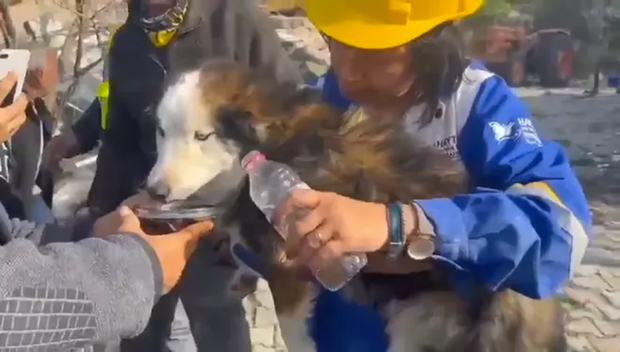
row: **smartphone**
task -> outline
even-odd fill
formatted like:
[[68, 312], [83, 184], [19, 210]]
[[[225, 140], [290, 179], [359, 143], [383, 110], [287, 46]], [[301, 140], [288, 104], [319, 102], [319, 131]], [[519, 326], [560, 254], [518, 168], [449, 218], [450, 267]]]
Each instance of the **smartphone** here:
[[18, 80], [8, 95], [4, 98], [0, 104], [0, 108], [4, 108], [14, 103], [17, 97], [22, 91], [28, 68], [30, 57], [30, 51], [26, 50], [12, 49], [0, 49], [0, 80], [12, 71], [18, 75]]

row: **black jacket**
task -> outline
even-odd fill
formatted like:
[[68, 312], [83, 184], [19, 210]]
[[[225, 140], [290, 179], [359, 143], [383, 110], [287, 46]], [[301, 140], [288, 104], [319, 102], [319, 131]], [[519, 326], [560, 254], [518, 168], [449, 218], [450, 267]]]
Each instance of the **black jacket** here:
[[72, 128], [77, 140], [79, 148], [81, 154], [87, 153], [96, 147], [100, 139], [101, 133], [101, 119], [100, 105], [98, 99], [94, 99], [89, 106], [83, 113], [81, 117], [75, 122]]
[[[109, 65], [110, 88], [108, 126], [102, 137], [102, 146], [99, 153], [95, 178], [89, 196], [89, 206], [96, 211], [109, 212], [118, 206], [122, 200], [137, 192], [144, 182], [156, 160], [156, 120], [154, 114], [156, 106], [162, 95], [165, 81], [185, 71], [199, 67], [208, 58], [225, 58], [235, 60], [251, 68], [258, 68], [263, 71], [271, 71], [277, 80], [301, 83], [301, 75], [284, 50], [268, 15], [258, 8], [254, 0], [190, 0], [189, 9], [176, 37], [170, 44], [162, 48], [154, 47], [134, 17], [139, 13], [136, 0], [130, 3], [130, 15], [128, 20], [116, 33], [110, 50]], [[98, 123], [98, 119], [93, 118], [91, 113], [91, 123]]]

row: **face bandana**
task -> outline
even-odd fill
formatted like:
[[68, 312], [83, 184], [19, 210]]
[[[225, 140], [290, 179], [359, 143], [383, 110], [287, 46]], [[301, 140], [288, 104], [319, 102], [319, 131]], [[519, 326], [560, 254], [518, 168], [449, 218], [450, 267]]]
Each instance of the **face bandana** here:
[[189, 0], [145, 0], [143, 4], [143, 16], [140, 21], [143, 28], [144, 28], [153, 44], [158, 47], [162, 47], [168, 45], [174, 37], [185, 16], [189, 4]]
[[159, 47], [163, 47], [167, 45], [171, 42], [175, 35], [177, 31], [176, 29], [171, 29], [173, 30], [164, 30], [156, 32], [147, 32], [147, 34], [149, 38], [153, 45], [159, 48]]

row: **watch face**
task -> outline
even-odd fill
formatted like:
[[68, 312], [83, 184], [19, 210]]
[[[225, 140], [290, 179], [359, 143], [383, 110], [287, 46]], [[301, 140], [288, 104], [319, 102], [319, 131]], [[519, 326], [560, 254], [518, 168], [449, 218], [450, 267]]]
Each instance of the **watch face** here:
[[432, 238], [423, 237], [421, 238], [417, 238], [410, 242], [407, 248], [407, 253], [409, 257], [415, 260], [423, 260], [428, 258], [432, 256], [435, 250], [435, 246]]

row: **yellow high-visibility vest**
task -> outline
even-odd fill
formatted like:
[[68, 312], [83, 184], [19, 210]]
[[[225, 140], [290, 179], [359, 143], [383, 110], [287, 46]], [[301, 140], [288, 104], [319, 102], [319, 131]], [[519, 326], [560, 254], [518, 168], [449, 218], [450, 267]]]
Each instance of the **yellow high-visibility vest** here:
[[97, 98], [99, 102], [100, 106], [100, 122], [102, 130], [106, 130], [108, 123], [108, 116], [109, 96], [110, 86], [109, 81], [108, 66], [110, 49], [112, 45], [117, 28], [111, 31], [106, 47], [104, 55], [103, 81], [99, 86], [97, 92]]
[[105, 80], [99, 85], [97, 93], [97, 98], [99, 102], [100, 106], [101, 122], [100, 120], [102, 130], [105, 130], [107, 128], [108, 118], [108, 109], [109, 87], [109, 81]]

